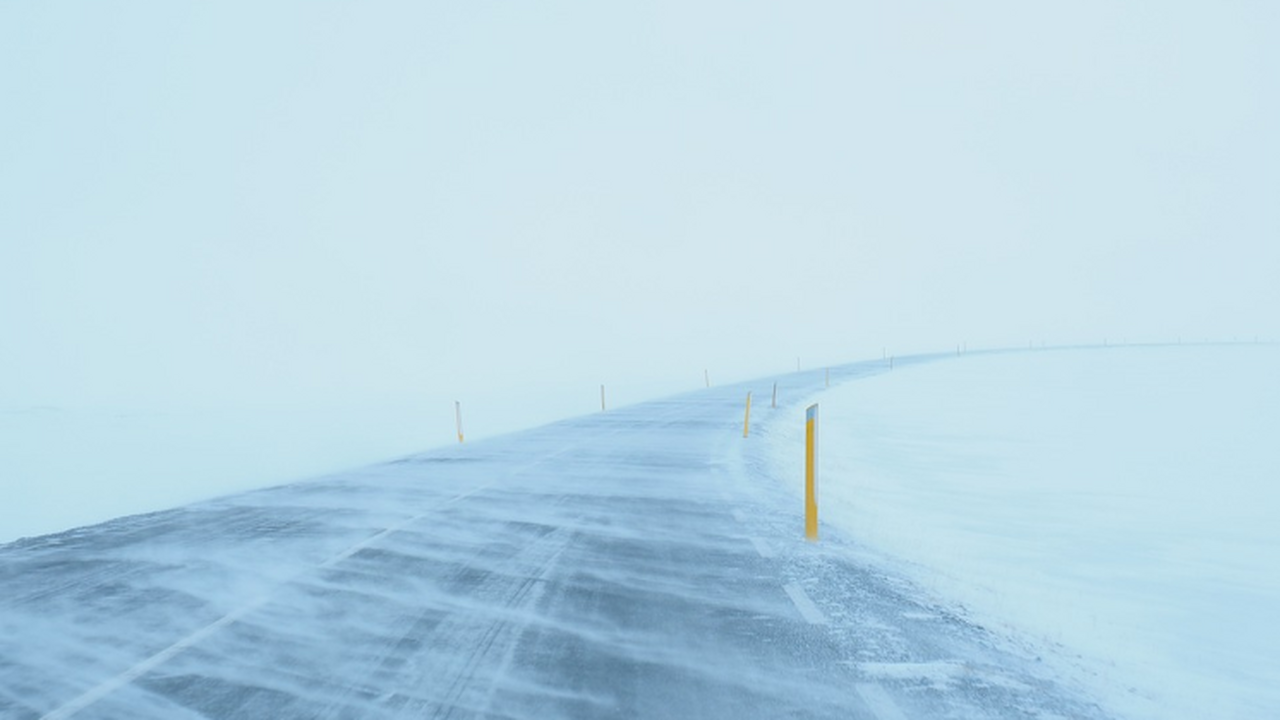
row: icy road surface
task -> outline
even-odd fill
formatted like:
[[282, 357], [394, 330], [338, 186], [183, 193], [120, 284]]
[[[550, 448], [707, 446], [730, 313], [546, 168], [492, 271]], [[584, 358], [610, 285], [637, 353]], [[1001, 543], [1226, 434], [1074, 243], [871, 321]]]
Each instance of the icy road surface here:
[[[780, 408], [769, 408], [772, 379], [715, 389], [571, 420], [507, 437], [435, 451], [367, 469], [0, 546], [0, 718], [669, 718], [1096, 718], [1102, 713], [1076, 690], [1058, 685], [1029, 653], [926, 602], [911, 586], [848, 560], [849, 541], [827, 526], [818, 545], [803, 542], [800, 509], [747, 449], [756, 438], [742, 438], [743, 400], [753, 390], [755, 423], [800, 422], [804, 410], [793, 402], [824, 386], [822, 371], [779, 377]], [[833, 382], [883, 370], [878, 363], [833, 370]]]

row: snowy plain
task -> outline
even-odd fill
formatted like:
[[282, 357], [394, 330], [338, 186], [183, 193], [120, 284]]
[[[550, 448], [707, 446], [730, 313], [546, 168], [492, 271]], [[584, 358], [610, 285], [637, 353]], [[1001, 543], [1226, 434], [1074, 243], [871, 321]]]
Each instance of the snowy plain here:
[[[178, 400], [166, 404], [91, 406], [0, 404], [0, 543], [52, 533], [138, 513], [146, 513], [366, 465], [455, 442], [454, 396], [407, 393], [395, 400], [238, 403], [215, 406], [185, 404]], [[521, 390], [472, 388], [461, 394], [464, 430], [469, 441], [491, 437], [598, 410], [598, 387], [586, 382], [574, 387], [532, 383]], [[610, 405], [635, 402], [688, 388], [669, 383], [611, 384], [608, 397]]]
[[300, 408], [143, 409], [64, 407], [9, 407], [0, 411], [0, 543], [101, 522], [120, 516], [155, 511], [386, 459], [421, 448], [422, 429], [410, 409], [389, 407], [373, 409]]
[[[1273, 345], [1121, 347], [1006, 353], [971, 353], [835, 386], [810, 398], [820, 404], [820, 511], [822, 522], [853, 537], [866, 561], [908, 578], [985, 627], [1029, 641], [1060, 675], [1087, 688], [1118, 716], [1135, 720], [1276, 717], [1280, 712], [1280, 540], [1280, 443], [1280, 349]], [[802, 424], [774, 423], [767, 427], [776, 477], [795, 477], [802, 464]]]

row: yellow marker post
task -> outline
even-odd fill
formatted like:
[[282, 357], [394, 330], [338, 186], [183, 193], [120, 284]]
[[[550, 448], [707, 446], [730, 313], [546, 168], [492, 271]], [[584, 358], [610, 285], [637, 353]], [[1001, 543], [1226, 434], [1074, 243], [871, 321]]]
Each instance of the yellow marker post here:
[[751, 392], [747, 392], [746, 405], [744, 420], [744, 425], [743, 436], [744, 438], [748, 437], [749, 431], [749, 425], [751, 405]]
[[464, 437], [462, 425], [460, 406], [460, 401], [455, 401], [456, 422], [457, 428], [457, 435], [459, 443], [464, 443]]
[[601, 410], [603, 413], [606, 409], [605, 388], [603, 384], [600, 387]]
[[805, 484], [805, 536], [808, 541], [815, 543], [818, 539], [817, 476], [816, 458], [817, 444], [818, 404], [814, 404], [806, 409], [806, 461]]
[[777, 390], [777, 383], [774, 381], [773, 386], [771, 406], [772, 408], [776, 408]]

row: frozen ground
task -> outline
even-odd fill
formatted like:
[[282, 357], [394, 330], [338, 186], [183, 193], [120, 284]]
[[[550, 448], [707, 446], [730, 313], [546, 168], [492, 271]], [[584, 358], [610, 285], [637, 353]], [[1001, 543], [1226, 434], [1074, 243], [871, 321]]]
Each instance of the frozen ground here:
[[[933, 597], [958, 603], [964, 615], [1002, 634], [1030, 638], [1061, 677], [1087, 685], [1116, 715], [1143, 720], [1280, 717], [1280, 442], [1280, 348], [1270, 345], [1117, 348], [971, 355], [905, 367], [812, 396], [821, 406], [821, 510], [825, 528], [844, 530], [861, 549], [859, 557], [892, 574], [909, 576]], [[766, 429], [775, 448], [772, 474], [799, 473], [801, 428], [799, 420]], [[788, 485], [798, 507], [799, 485]]]
[[[0, 718], [445, 718], [838, 718], [855, 720], [1032, 718], [1050, 720], [1108, 718], [1091, 700], [1016, 643], [962, 619], [909, 584], [854, 560], [857, 548], [834, 529], [816, 546], [801, 540], [801, 520], [783, 477], [771, 477], [759, 462], [764, 430], [799, 416], [798, 400], [822, 388], [820, 372], [780, 377], [781, 408], [768, 408], [771, 380], [705, 390], [273, 489], [249, 493], [0, 546]], [[748, 390], [755, 392], [757, 432], [742, 438], [742, 403]], [[875, 366], [850, 366], [836, 378], [878, 373]]]

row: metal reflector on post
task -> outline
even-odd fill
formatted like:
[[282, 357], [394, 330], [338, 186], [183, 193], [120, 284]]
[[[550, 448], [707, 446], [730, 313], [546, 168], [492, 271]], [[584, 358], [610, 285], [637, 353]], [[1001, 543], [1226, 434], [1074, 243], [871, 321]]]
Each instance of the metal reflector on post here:
[[818, 404], [813, 404], [806, 409], [806, 432], [805, 436], [806, 460], [805, 485], [805, 536], [808, 541], [814, 542], [818, 541], [817, 474], [816, 464], [818, 421]]

